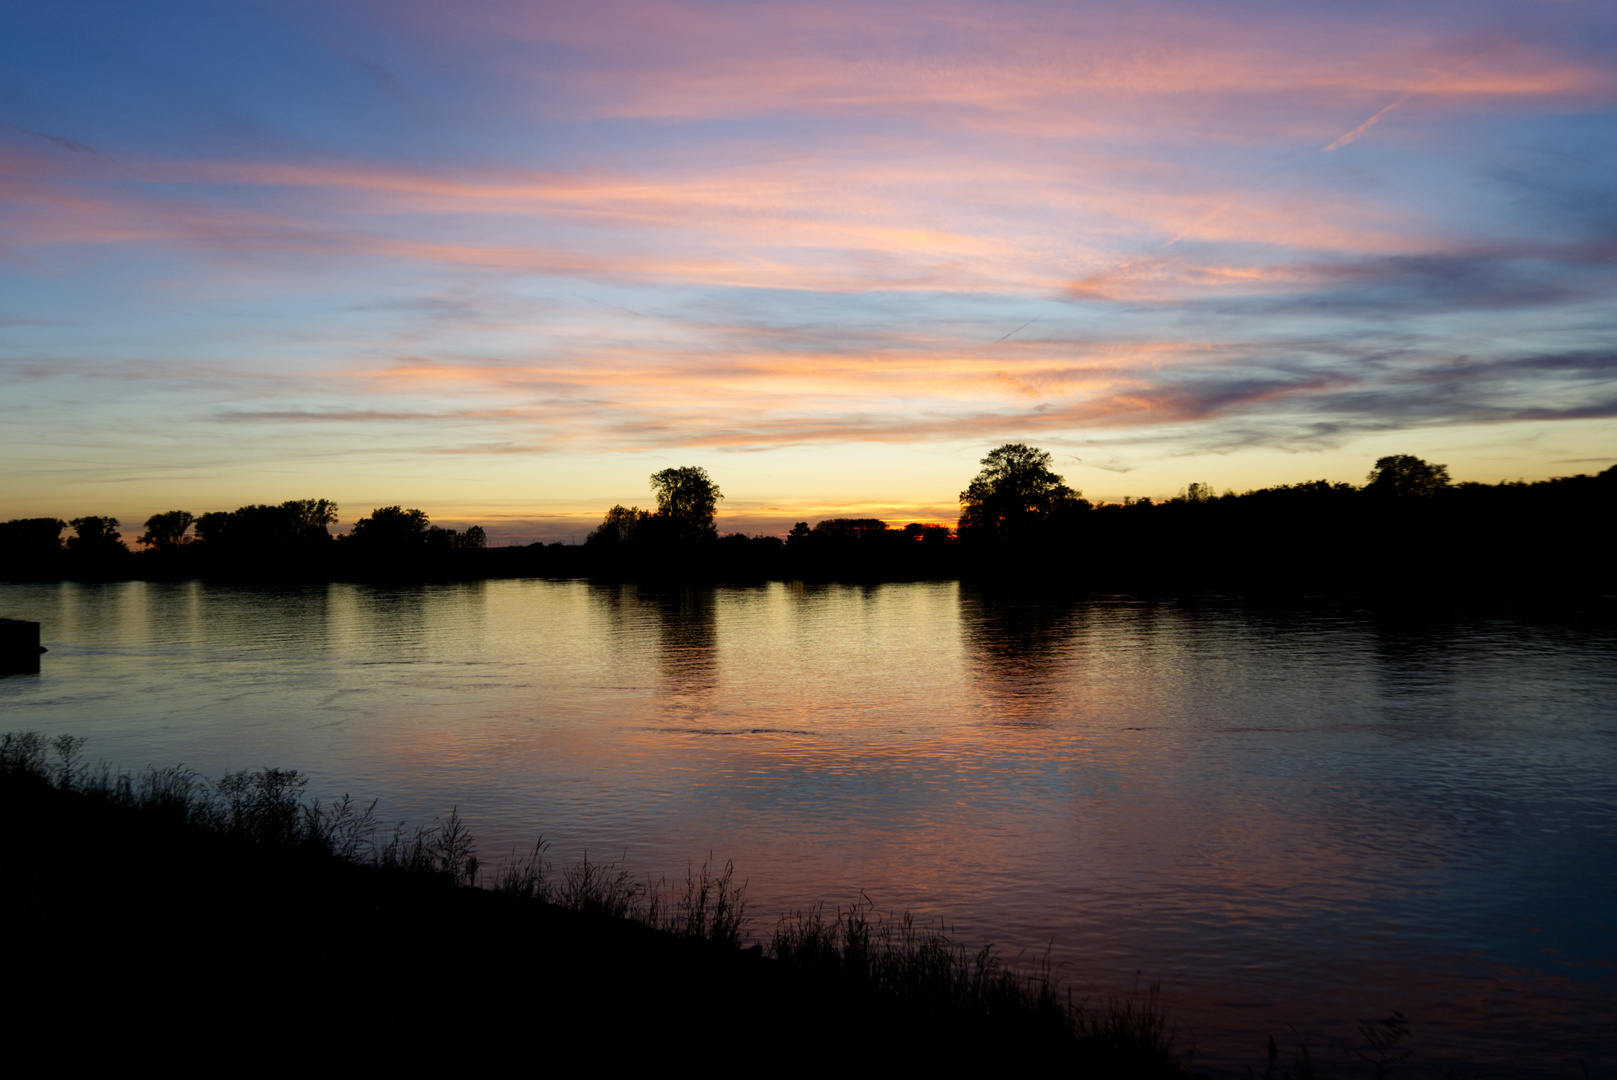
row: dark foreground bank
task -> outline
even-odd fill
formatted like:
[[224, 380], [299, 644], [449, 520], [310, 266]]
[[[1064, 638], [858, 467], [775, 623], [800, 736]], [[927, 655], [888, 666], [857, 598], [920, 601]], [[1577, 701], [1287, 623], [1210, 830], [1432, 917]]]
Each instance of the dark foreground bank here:
[[583, 865], [552, 875], [539, 852], [488, 873], [455, 816], [428, 829], [379, 835], [372, 815], [354, 804], [304, 804], [297, 774], [279, 770], [232, 774], [211, 785], [180, 768], [130, 778], [83, 766], [76, 741], [12, 733], [0, 742], [0, 810], [14, 830], [0, 881], [6, 927], [11, 1030], [78, 1059], [175, 1061], [208, 1048], [230, 1048], [234, 1068], [254, 1058], [300, 1067], [387, 1063], [536, 1066], [583, 1058], [601, 1069], [681, 1064], [701, 1068], [785, 1071], [1056, 1067], [1085, 1076], [1183, 1077], [1163, 1019], [1149, 1007], [1080, 1008], [1047, 981], [1012, 975], [985, 949], [974, 953], [903, 922], [882, 925], [865, 909], [784, 920], [765, 949], [743, 946], [744, 897], [729, 876], [700, 872], [673, 890], [646, 889], [611, 867]]

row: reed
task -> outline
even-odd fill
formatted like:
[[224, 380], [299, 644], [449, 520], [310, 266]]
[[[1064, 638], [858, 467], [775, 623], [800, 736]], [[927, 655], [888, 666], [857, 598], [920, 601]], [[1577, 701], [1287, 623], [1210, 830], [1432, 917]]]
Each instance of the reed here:
[[[346, 794], [329, 804], [304, 799], [308, 780], [295, 770], [271, 768], [228, 772], [214, 782], [183, 766], [153, 767], [141, 774], [117, 773], [104, 763], [89, 765], [84, 759], [85, 740], [68, 734], [50, 739], [35, 731], [0, 734], [0, 778], [12, 785], [49, 787], [135, 812], [145, 818], [195, 829], [236, 844], [304, 852], [387, 871], [440, 876], [459, 886], [476, 886], [484, 868], [477, 856], [476, 840], [456, 808], [430, 825], [409, 828], [402, 822], [385, 832], [376, 814], [377, 802], [363, 803]], [[716, 874], [705, 861], [699, 869], [689, 869], [677, 894], [665, 880], [639, 881], [617, 862], [592, 862], [588, 856], [557, 871], [544, 856], [549, 844], [541, 837], [531, 852], [505, 860], [490, 874], [492, 891], [597, 916], [640, 921], [667, 933], [740, 948], [746, 929], [745, 883], [737, 883], [732, 862]]]
[[773, 933], [769, 951], [779, 962], [815, 980], [894, 1002], [909, 1013], [928, 1017], [941, 1027], [1041, 1043], [1091, 1073], [1145, 1077], [1184, 1077], [1184, 1068], [1173, 1049], [1174, 1038], [1154, 985], [1144, 998], [1114, 998], [1097, 1007], [1074, 999], [1053, 974], [1048, 958], [1028, 969], [1018, 970], [1006, 964], [990, 943], [972, 948], [954, 938], [943, 924], [923, 924], [910, 912], [884, 917], [865, 895], [859, 901], [829, 913], [821, 906], [781, 918]]
[[[603, 922], [634, 920], [672, 939], [704, 943], [704, 954], [748, 963], [767, 955], [795, 1001], [846, 1002], [850, 1013], [901, 1018], [912, 1028], [983, 1047], [1013, 1045], [1042, 1059], [1074, 1061], [1095, 1075], [1184, 1076], [1156, 993], [1093, 1008], [1062, 991], [1047, 961], [1027, 971], [1012, 969], [989, 944], [969, 948], [936, 925], [923, 924], [911, 914], [883, 917], [867, 899], [830, 912], [821, 907], [780, 919], [767, 939], [750, 944], [746, 887], [731, 862], [688, 867], [682, 883], [638, 879], [618, 862], [581, 861], [556, 868], [546, 859], [547, 841], [487, 868], [478, 860], [476, 842], [457, 808], [428, 826], [382, 828], [375, 804], [345, 796], [328, 804], [304, 798], [308, 779], [291, 769], [229, 772], [213, 782], [180, 765], [131, 775], [85, 761], [82, 738], [14, 731], [0, 736], [0, 782], [13, 797], [29, 787], [54, 794], [40, 805], [62, 806], [63, 793], [116, 808], [148, 824], [136, 836], [202, 834], [215, 845], [188, 851], [282, 852], [319, 862], [369, 868], [384, 875], [427, 876], [461, 889], [481, 888], [508, 900], [541, 904]], [[209, 873], [204, 865], [175, 867], [175, 871]], [[154, 839], [151, 860], [163, 844]]]
[[[821, 1057], [850, 1054], [897, 1067], [935, 1059], [954, 1069], [1052, 1064], [1083, 1077], [1193, 1078], [1175, 1051], [1176, 1037], [1156, 989], [1097, 1002], [1076, 999], [1045, 958], [1030, 965], [1009, 965], [991, 944], [966, 945], [943, 923], [881, 913], [866, 895], [842, 908], [818, 906], [780, 918], [764, 941], [750, 935], [746, 889], [731, 862], [688, 867], [682, 883], [637, 878], [618, 861], [552, 865], [545, 838], [489, 867], [479, 861], [475, 839], [457, 809], [425, 826], [383, 828], [374, 801], [306, 799], [307, 778], [291, 769], [238, 770], [211, 781], [182, 765], [129, 774], [85, 758], [83, 738], [14, 731], [0, 735], [0, 791], [5, 809], [30, 830], [94, 850], [97, 828], [111, 828], [129, 848], [121, 867], [148, 881], [173, 882], [161, 904], [183, 901], [228, 860], [270, 868], [254, 881], [291, 880], [272, 903], [321, 904], [313, 882], [360, 878], [375, 882], [360, 912], [408, 893], [479, 902], [407, 907], [428, 922], [440, 918], [451, 941], [498, 908], [502, 934], [579, 934], [592, 964], [601, 946], [633, 967], [666, 945], [708, 994], [729, 993], [730, 1009], [747, 1007], [769, 1039], [813, 1034]], [[1270, 1080], [1305, 1080], [1334, 1075], [1401, 1076], [1411, 1056], [1409, 1021], [1398, 1012], [1360, 1023], [1358, 1044], [1318, 1045], [1294, 1030], [1289, 1048], [1269, 1038], [1265, 1063], [1250, 1074]], [[89, 893], [98, 918], [106, 884], [93, 864], [67, 892], [51, 893], [71, 905]], [[408, 979], [421, 951], [410, 922], [399, 936], [396, 977]], [[576, 968], [555, 985], [530, 988], [554, 1006], [574, 1007]], [[338, 922], [320, 940], [341, 952], [359, 924]], [[7, 886], [27, 908], [31, 886], [16, 875]], [[599, 994], [615, 992], [610, 972], [590, 983]], [[278, 919], [285, 911], [259, 904], [252, 917]], [[1463, 1080], [1472, 1074], [1451, 1065], [1442, 1080]], [[210, 929], [233, 917], [226, 899]], [[165, 917], [163, 908], [147, 903], [140, 916]], [[54, 853], [33, 842], [34, 857]], [[206, 843], [173, 843], [182, 834]]]

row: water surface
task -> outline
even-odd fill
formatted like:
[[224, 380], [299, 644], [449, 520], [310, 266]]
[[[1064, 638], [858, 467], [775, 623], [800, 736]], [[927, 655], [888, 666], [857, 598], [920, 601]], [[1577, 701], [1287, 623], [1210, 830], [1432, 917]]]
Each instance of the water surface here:
[[308, 773], [311, 794], [379, 797], [383, 816], [423, 823], [455, 806], [471, 821], [485, 859], [550, 838], [552, 859], [616, 858], [638, 873], [677, 875], [712, 853], [747, 877], [755, 930], [765, 933], [779, 912], [868, 895], [881, 907], [945, 918], [963, 938], [994, 940], [1012, 957], [1049, 954], [1080, 995], [1098, 997], [1155, 981], [1210, 1072], [1233, 1076], [1262, 1061], [1264, 1038], [1296, 1028], [1331, 1055], [1356, 1038], [1355, 1022], [1399, 1008], [1413, 1021], [1420, 1062], [1465, 1061], [1491, 1075], [1599, 1075], [1617, 1056], [1617, 621], [1607, 611], [1391, 613], [1347, 607], [1027, 596], [941, 584], [652, 590], [577, 582], [503, 581], [419, 587], [250, 588], [210, 584], [0, 585], [0, 615], [40, 620], [49, 650], [39, 675], [0, 679], [0, 727], [89, 735], [91, 753], [126, 769], [183, 762], [203, 773], [280, 764]]

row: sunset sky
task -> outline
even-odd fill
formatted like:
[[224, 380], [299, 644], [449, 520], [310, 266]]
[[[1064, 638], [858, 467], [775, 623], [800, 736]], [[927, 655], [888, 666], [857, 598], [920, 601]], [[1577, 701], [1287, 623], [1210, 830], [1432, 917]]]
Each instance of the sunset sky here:
[[1596, 472], [1617, 461], [1617, 3], [1600, 2], [1312, 3], [355, 3], [69, 3], [0, 7], [0, 517], [115, 514], [130, 536], [149, 513], [321, 496], [341, 503], [345, 525], [379, 504], [421, 506], [440, 524], [482, 522], [496, 541], [580, 538], [612, 503], [648, 502], [647, 475], [670, 465], [704, 465], [726, 493], [719, 527], [766, 533], [833, 514], [950, 521], [982, 454], [1006, 440], [1036, 443], [1090, 499], [1171, 495], [1192, 480], [1235, 489], [1323, 477], [1360, 482], [1378, 455], [1413, 452], [1480, 481]]

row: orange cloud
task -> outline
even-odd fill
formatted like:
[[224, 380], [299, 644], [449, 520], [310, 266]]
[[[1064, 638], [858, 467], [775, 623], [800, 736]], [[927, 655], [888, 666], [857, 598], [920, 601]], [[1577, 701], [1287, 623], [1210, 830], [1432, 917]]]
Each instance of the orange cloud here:
[[[58, 176], [30, 160], [26, 178], [0, 180], [0, 198], [16, 208], [5, 226], [12, 246], [166, 242], [239, 252], [398, 260], [512, 275], [849, 293], [876, 289], [1140, 298], [1284, 282], [1294, 272], [1263, 264], [1237, 268], [1190, 259], [1117, 262], [1111, 249], [1135, 236], [1263, 245], [1281, 250], [1396, 251], [1431, 242], [1384, 208], [1353, 204], [1337, 194], [1275, 200], [1253, 192], [1174, 189], [1171, 174], [1158, 178], [1154, 192], [1111, 162], [1095, 165], [1077, 189], [1049, 163], [1026, 167], [937, 158], [879, 163], [819, 162], [811, 166], [722, 168], [651, 182], [620, 174], [524, 174], [505, 171], [459, 179], [431, 172], [341, 164], [142, 162], [139, 172], [165, 189], [97, 186], [54, 162]], [[180, 204], [171, 186], [191, 184], [242, 193], [226, 203]], [[414, 222], [471, 216], [454, 239], [437, 238]], [[959, 202], [959, 185], [995, 193], [992, 211]], [[1050, 230], [1051, 216], [1085, 224], [1083, 229]]]

